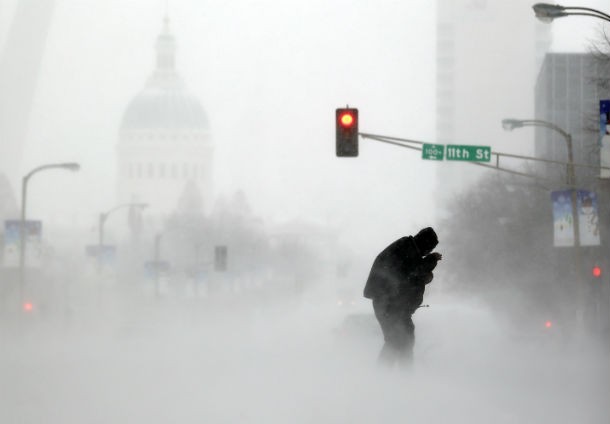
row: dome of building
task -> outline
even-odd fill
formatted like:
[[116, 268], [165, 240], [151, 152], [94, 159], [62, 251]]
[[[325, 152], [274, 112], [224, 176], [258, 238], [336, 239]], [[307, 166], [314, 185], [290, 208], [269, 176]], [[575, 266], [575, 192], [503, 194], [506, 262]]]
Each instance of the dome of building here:
[[149, 86], [132, 99], [127, 108], [122, 120], [121, 130], [146, 129], [183, 130], [205, 130], [209, 129], [208, 119], [204, 110], [197, 98], [189, 94], [185, 90], [167, 89]]
[[175, 212], [177, 205], [181, 208], [180, 197], [187, 187], [198, 195], [201, 211], [205, 211], [213, 196], [213, 159], [214, 147], [207, 115], [199, 100], [188, 91], [182, 79], [176, 71], [175, 63], [176, 43], [169, 29], [169, 22], [166, 16], [162, 31], [156, 40], [156, 66], [143, 87], [128, 103], [121, 121], [118, 134], [117, 153], [118, 164], [116, 181], [118, 204], [141, 202], [148, 204], [147, 216], [166, 217]]
[[167, 19], [166, 18], [164, 32], [158, 36], [156, 46], [157, 57], [155, 70], [143, 90], [130, 101], [123, 116], [121, 124], [121, 130], [209, 130], [209, 125], [207, 116], [199, 100], [188, 92], [182, 80], [175, 70], [175, 52], [176, 48], [174, 38], [170, 33]]

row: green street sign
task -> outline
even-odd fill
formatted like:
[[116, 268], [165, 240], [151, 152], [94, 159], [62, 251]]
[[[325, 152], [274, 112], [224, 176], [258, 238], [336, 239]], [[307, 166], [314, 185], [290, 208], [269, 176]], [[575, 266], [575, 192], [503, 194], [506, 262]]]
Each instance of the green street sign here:
[[487, 146], [461, 145], [454, 145], [448, 144], [446, 147], [446, 159], [453, 161], [463, 161], [486, 162], [491, 162], [491, 147]]
[[442, 161], [443, 159], [445, 146], [441, 144], [423, 144], [422, 151], [422, 159], [434, 160], [438, 160]]

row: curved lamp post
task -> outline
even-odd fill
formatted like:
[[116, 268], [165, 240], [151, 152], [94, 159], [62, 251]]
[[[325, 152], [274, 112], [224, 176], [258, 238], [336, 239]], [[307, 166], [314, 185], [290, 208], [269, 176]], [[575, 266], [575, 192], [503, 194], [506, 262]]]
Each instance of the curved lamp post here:
[[20, 228], [20, 245], [19, 268], [21, 293], [21, 297], [23, 298], [23, 294], [25, 279], [25, 260], [26, 244], [27, 242], [25, 234], [26, 211], [27, 199], [27, 185], [30, 178], [35, 174], [41, 171], [56, 168], [69, 170], [75, 172], [80, 169], [80, 165], [77, 163], [60, 163], [56, 164], [47, 164], [36, 167], [22, 178], [22, 192], [21, 205]]
[[120, 209], [134, 207], [142, 209], [148, 207], [148, 203], [123, 203], [123, 204], [116, 206], [108, 211], [100, 213], [99, 222], [99, 234], [97, 254], [97, 267], [99, 273], [102, 269], [102, 250], [104, 247], [104, 225], [110, 214]]
[[104, 226], [106, 221], [110, 214], [120, 209], [128, 207], [136, 207], [142, 209], [146, 208], [149, 205], [146, 203], [124, 203], [126, 204], [121, 204], [113, 208], [106, 212], [100, 213], [99, 218], [99, 228], [98, 251], [98, 268], [101, 269], [101, 262], [102, 252], [104, 240]]
[[529, 126], [535, 126], [548, 128], [562, 135], [566, 141], [568, 153], [567, 175], [566, 182], [571, 189], [571, 202], [573, 229], [574, 244], [577, 252], [578, 271], [582, 270], [580, 255], [580, 235], [579, 222], [577, 214], [577, 201], [576, 182], [575, 169], [573, 159], [573, 152], [572, 139], [571, 135], [561, 128], [554, 124], [543, 120], [534, 120], [504, 119], [502, 123], [503, 128], [510, 131], [514, 129]]
[[512, 131], [513, 129], [528, 126], [535, 126], [548, 128], [562, 135], [566, 142], [568, 154], [568, 158], [566, 184], [571, 187], [572, 207], [573, 224], [575, 246], [580, 246], [579, 231], [579, 225], [577, 217], [576, 188], [575, 186], [576, 182], [575, 169], [574, 164], [572, 139], [571, 135], [561, 128], [554, 124], [543, 120], [536, 120], [502, 119], [502, 125], [505, 130]]
[[556, 5], [545, 3], [537, 3], [532, 6], [533, 9], [537, 18], [546, 23], [550, 23], [556, 18], [568, 16], [586, 16], [595, 17], [610, 22], [610, 15], [607, 14], [595, 9], [583, 7], [575, 7]]
[[104, 237], [104, 228], [105, 222], [110, 214], [120, 209], [128, 207], [137, 207], [143, 209], [149, 205], [146, 203], [125, 203], [127, 204], [122, 204], [115, 207], [106, 212], [100, 213], [99, 218], [99, 242], [100, 250], [103, 245]]
[[547, 128], [555, 131], [562, 135], [566, 141], [568, 152], [568, 162], [567, 183], [571, 188], [571, 204], [573, 228], [574, 246], [574, 256], [576, 272], [576, 277], [579, 287], [583, 286], [582, 282], [583, 268], [583, 256], [580, 240], [580, 232], [577, 205], [577, 191], [573, 159], [572, 142], [572, 138], [570, 134], [553, 123], [541, 120], [529, 120], [503, 119], [502, 124], [504, 129], [509, 130], [525, 126], [538, 126]]

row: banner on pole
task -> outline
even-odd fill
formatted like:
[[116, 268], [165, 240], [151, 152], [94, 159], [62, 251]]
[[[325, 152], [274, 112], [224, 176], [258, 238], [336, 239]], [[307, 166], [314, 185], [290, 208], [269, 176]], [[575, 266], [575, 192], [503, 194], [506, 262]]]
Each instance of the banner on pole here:
[[159, 261], [146, 261], [144, 264], [144, 274], [147, 279], [164, 278], [168, 276], [171, 266], [169, 262], [161, 260]]
[[85, 249], [86, 255], [96, 260], [101, 265], [105, 267], [114, 267], [116, 264], [116, 246], [112, 245], [87, 245]]
[[[610, 100], [600, 100], [600, 137], [599, 141], [600, 149], [600, 166], [605, 167], [610, 167]], [[610, 169], [600, 169], [600, 178], [610, 178]]]
[[[40, 267], [42, 259], [42, 248], [41, 239], [42, 223], [38, 220], [27, 220], [25, 223], [24, 232], [26, 241], [25, 264], [28, 267]], [[21, 243], [20, 220], [5, 220], [4, 225], [4, 267], [19, 267], [20, 245]]]
[[563, 247], [574, 246], [574, 228], [571, 198], [571, 190], [560, 190], [551, 192], [552, 205], [553, 209], [554, 233], [554, 247]]
[[[579, 232], [578, 237], [581, 246], [596, 246], [600, 245], [600, 240], [598, 218], [598, 200], [595, 192], [584, 190], [576, 190], [576, 203], [577, 217], [579, 225]], [[554, 231], [554, 247], [570, 247], [575, 245], [574, 234], [574, 223], [572, 211], [572, 190], [559, 190], [551, 193], [553, 211]]]
[[598, 202], [596, 193], [585, 190], [578, 190], [577, 195], [577, 199], [579, 227], [580, 246], [600, 246], [600, 240], [598, 216]]

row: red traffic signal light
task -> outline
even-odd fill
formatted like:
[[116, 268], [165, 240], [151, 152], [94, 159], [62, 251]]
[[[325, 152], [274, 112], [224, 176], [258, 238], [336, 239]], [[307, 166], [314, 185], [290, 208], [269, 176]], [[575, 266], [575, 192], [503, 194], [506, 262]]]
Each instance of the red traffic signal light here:
[[358, 109], [352, 108], [337, 108], [336, 113], [336, 156], [341, 157], [354, 157], [358, 156]]
[[348, 128], [352, 126], [354, 124], [355, 120], [353, 113], [350, 111], [346, 111], [341, 114], [339, 119], [340, 123], [344, 128]]
[[596, 265], [592, 269], [592, 273], [593, 277], [598, 278], [600, 278], [602, 274], [602, 270], [601, 267]]

